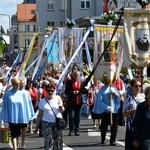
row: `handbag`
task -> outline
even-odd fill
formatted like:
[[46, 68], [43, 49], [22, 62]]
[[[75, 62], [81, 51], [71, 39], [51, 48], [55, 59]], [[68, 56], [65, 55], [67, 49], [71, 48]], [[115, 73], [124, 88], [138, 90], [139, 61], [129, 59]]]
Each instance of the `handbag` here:
[[51, 106], [48, 102], [46, 98], [45, 98], [50, 107], [54, 114], [56, 118], [56, 125], [57, 129], [62, 129], [62, 130], [66, 128], [66, 124], [64, 119], [62, 118], [58, 118], [55, 113]]

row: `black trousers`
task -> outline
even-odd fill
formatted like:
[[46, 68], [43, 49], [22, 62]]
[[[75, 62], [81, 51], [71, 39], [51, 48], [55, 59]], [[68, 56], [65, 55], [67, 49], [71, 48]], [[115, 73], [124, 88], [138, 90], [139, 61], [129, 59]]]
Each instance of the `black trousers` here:
[[130, 130], [126, 129], [125, 138], [125, 150], [134, 150], [133, 145], [133, 132]]
[[71, 106], [67, 107], [69, 108], [69, 129], [72, 133], [73, 129], [74, 125], [75, 127], [75, 133], [78, 132], [79, 132], [80, 121], [81, 111], [81, 106], [83, 105], [73, 105], [75, 106]]
[[[102, 137], [101, 141], [104, 142], [106, 137], [108, 125], [110, 125], [110, 113], [102, 113], [101, 118], [102, 116], [101, 127], [101, 139]], [[112, 116], [112, 121], [111, 130], [110, 143], [115, 142], [116, 142], [116, 137], [118, 129], [118, 122], [117, 124], [118, 114], [117, 113], [113, 113]]]

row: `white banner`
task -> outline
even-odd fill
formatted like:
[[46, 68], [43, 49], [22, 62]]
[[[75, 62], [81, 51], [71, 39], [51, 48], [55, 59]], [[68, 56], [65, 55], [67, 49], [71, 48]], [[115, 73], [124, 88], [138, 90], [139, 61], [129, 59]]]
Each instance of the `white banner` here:
[[149, 63], [150, 65], [150, 20], [149, 22], [150, 16], [150, 11], [145, 9], [132, 9], [126, 8], [124, 11], [124, 44], [125, 50], [123, 66], [126, 67], [130, 66], [133, 62], [134, 63], [138, 66], [139, 66], [143, 67], [148, 65]]
[[[83, 34], [83, 29], [79, 28], [58, 28], [59, 32], [59, 59], [60, 63], [64, 65], [65, 67], [67, 64], [68, 63], [75, 52], [75, 51], [78, 47], [82, 40]], [[72, 64], [76, 64], [76, 67], [77, 65], [80, 69], [82, 66], [82, 50], [80, 50], [77, 55], [75, 59], [72, 62]]]
[[[94, 75], [96, 78], [101, 80], [103, 77], [104, 76], [106, 75], [110, 83], [112, 83], [112, 81], [118, 77], [122, 66], [123, 58], [123, 27], [119, 26], [109, 46], [105, 52], [100, 62], [100, 63], [95, 72]], [[101, 25], [95, 25], [94, 30], [94, 46], [95, 44], [94, 53], [94, 66], [98, 60], [103, 52], [112, 36], [115, 26]]]

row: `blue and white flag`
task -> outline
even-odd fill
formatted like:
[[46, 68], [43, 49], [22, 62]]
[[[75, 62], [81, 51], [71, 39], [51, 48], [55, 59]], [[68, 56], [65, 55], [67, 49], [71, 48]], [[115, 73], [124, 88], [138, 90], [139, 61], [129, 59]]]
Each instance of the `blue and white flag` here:
[[58, 55], [59, 51], [57, 39], [56, 37], [55, 40], [49, 43], [47, 47], [47, 51], [48, 63], [52, 62], [54, 65], [58, 65], [59, 63]]

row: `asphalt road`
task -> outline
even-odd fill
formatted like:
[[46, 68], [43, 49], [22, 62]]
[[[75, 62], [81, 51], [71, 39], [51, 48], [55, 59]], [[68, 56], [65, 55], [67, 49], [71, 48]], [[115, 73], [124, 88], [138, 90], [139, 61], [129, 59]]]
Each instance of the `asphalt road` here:
[[[94, 129], [93, 128], [92, 120], [87, 119], [87, 117], [83, 116], [82, 115], [81, 121], [80, 132], [80, 136], [76, 136], [72, 135], [73, 136], [68, 136], [68, 128], [63, 131], [64, 137], [63, 136], [64, 144], [63, 150], [103, 150], [124, 150], [124, 144], [125, 130], [125, 126], [121, 127], [120, 125], [118, 129], [117, 140], [117, 145], [115, 146], [110, 146], [109, 143], [110, 131], [109, 133], [110, 126], [108, 129], [108, 133], [106, 137], [106, 145], [101, 145], [100, 143], [101, 139], [100, 135], [100, 131], [98, 128]], [[31, 134], [27, 134], [26, 138], [26, 142], [25, 142], [27, 150], [42, 150], [44, 149], [43, 144], [44, 146], [44, 141], [43, 137], [39, 137], [37, 133], [37, 135]], [[0, 150], [8, 150], [12, 149], [12, 147], [11, 143], [8, 144], [0, 143]], [[19, 139], [19, 143], [21, 142]]]

